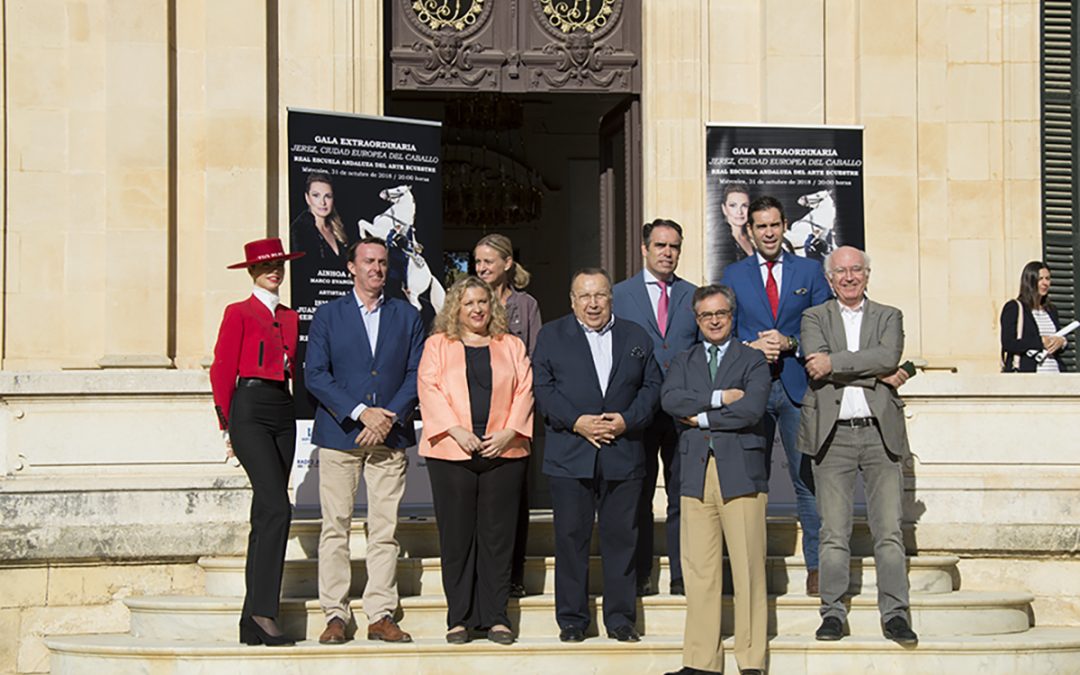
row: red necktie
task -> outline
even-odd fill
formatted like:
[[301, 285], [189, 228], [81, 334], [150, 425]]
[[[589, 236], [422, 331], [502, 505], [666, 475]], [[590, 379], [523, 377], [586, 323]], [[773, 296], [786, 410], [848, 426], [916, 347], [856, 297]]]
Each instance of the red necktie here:
[[663, 338], [666, 333], [666, 326], [668, 319], [668, 305], [669, 301], [666, 289], [667, 285], [664, 281], [658, 281], [660, 292], [657, 307], [657, 321], [660, 334]]
[[768, 273], [768, 277], [766, 285], [766, 292], [774, 320], [777, 316], [779, 303], [778, 287], [772, 271], [776, 261], [766, 261]]

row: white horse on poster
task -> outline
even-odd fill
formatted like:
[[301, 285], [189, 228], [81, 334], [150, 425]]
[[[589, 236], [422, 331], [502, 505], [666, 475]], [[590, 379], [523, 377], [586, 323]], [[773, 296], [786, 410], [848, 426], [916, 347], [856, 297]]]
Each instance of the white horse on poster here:
[[378, 195], [384, 200], [390, 202], [390, 206], [382, 213], [374, 217], [372, 223], [362, 219], [358, 223], [361, 236], [377, 236], [387, 242], [388, 249], [398, 247], [404, 254], [407, 262], [403, 290], [408, 300], [418, 311], [422, 309], [419, 299], [420, 295], [430, 290], [429, 298], [435, 312], [440, 311], [445, 301], [445, 291], [440, 282], [435, 278], [422, 254], [423, 245], [416, 240], [415, 218], [416, 204], [409, 185], [401, 185], [383, 190]]
[[831, 190], [824, 189], [819, 191], [800, 196], [797, 201], [798, 205], [811, 209], [807, 214], [792, 223], [785, 236], [797, 255], [821, 259], [835, 247], [834, 230], [836, 218], [836, 205]]

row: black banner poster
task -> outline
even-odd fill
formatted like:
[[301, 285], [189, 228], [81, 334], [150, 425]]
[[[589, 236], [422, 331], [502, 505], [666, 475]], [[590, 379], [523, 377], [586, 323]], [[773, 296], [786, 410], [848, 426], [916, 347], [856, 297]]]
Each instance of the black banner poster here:
[[711, 283], [718, 283], [727, 264], [752, 254], [752, 246], [746, 224], [748, 203], [763, 195], [773, 196], [783, 204], [789, 228], [785, 236], [785, 249], [798, 255], [822, 260], [827, 253], [842, 245], [864, 247], [862, 127], [741, 125], [708, 125], [706, 129], [706, 279]]
[[[444, 302], [442, 247], [442, 189], [440, 165], [441, 126], [438, 122], [290, 109], [288, 113], [288, 171], [290, 224], [287, 235], [291, 251], [305, 251], [306, 255], [290, 264], [291, 304], [298, 311], [300, 340], [297, 357], [302, 365], [311, 319], [319, 306], [353, 290], [353, 279], [346, 266], [346, 248], [355, 241], [372, 234], [385, 240], [388, 247], [389, 266], [385, 296], [401, 298], [414, 305], [429, 324]], [[296, 463], [293, 472], [297, 509], [318, 505], [317, 472], [307, 472], [317, 466], [317, 455], [309, 442], [315, 403], [303, 386], [303, 368], [298, 366], [294, 386], [298, 423]], [[408, 487], [404, 501], [430, 502], [429, 494], [411, 495]], [[426, 494], [426, 476], [411, 485]], [[358, 494], [358, 505], [363, 505], [363, 494]]]
[[[351, 290], [354, 282], [346, 267], [345, 252], [348, 245], [369, 234], [385, 239], [390, 252], [386, 296], [407, 299], [429, 321], [441, 306], [444, 299], [442, 259], [442, 203], [440, 161], [441, 126], [434, 122], [308, 111], [288, 110], [290, 223], [288, 235], [291, 251], [304, 250], [307, 255], [291, 264], [291, 303], [300, 314], [300, 341], [298, 358], [304, 358], [308, 328], [316, 307]], [[298, 418], [313, 418], [314, 406], [297, 381]]]

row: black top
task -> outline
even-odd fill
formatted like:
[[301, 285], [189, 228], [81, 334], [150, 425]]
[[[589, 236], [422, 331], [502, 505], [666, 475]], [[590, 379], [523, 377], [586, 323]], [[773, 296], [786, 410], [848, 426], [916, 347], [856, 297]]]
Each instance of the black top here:
[[489, 347], [475, 347], [465, 346], [467, 383], [468, 383], [473, 432], [478, 436], [483, 437], [486, 432], [491, 403], [492, 389], [492, 373]]
[[[1037, 324], [1031, 311], [1024, 307], [1016, 300], [1009, 300], [1002, 309], [1000, 322], [1002, 353], [1002, 372], [1037, 372], [1038, 362], [1035, 357], [1042, 351], [1043, 345]], [[1055, 328], [1061, 328], [1056, 309], [1047, 309]], [[1061, 373], [1066, 371], [1065, 365], [1061, 358], [1062, 350], [1049, 357], [1057, 360]], [[1017, 327], [1019, 317], [1021, 328], [1018, 336]], [[1021, 308], [1024, 312], [1018, 317]]]

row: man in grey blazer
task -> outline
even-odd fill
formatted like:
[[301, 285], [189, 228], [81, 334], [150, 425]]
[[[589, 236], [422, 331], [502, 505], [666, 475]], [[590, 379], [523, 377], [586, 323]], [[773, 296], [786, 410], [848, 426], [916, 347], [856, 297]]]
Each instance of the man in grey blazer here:
[[803, 401], [798, 447], [812, 457], [817, 500], [822, 522], [820, 545], [820, 586], [822, 623], [815, 636], [819, 640], [841, 640], [846, 609], [842, 599], [849, 586], [850, 545], [856, 472], [863, 474], [877, 572], [878, 602], [885, 637], [905, 645], [916, 644], [917, 636], [910, 627], [906, 557], [901, 526], [903, 483], [901, 459], [909, 454], [903, 404], [896, 391], [908, 377], [898, 366], [904, 346], [903, 317], [899, 309], [870, 301], [865, 295], [871, 264], [866, 253], [847, 245], [832, 252], [825, 260], [826, 273], [837, 299], [804, 311], [800, 328], [810, 386]]
[[769, 367], [762, 352], [731, 338], [736, 302], [734, 291], [725, 286], [710, 285], [695, 290], [692, 306], [703, 340], [673, 359], [661, 391], [662, 409], [679, 420], [678, 451], [681, 455], [681, 550], [687, 606], [682, 668], [677, 675], [723, 672], [724, 660], [721, 627], [723, 580], [722, 548], [727, 541], [735, 600], [735, 658], [742, 674], [763, 673], [766, 656], [768, 613], [765, 565], [766, 549], [766, 512], [768, 479], [762, 418], [765, 412], [772, 384]]

